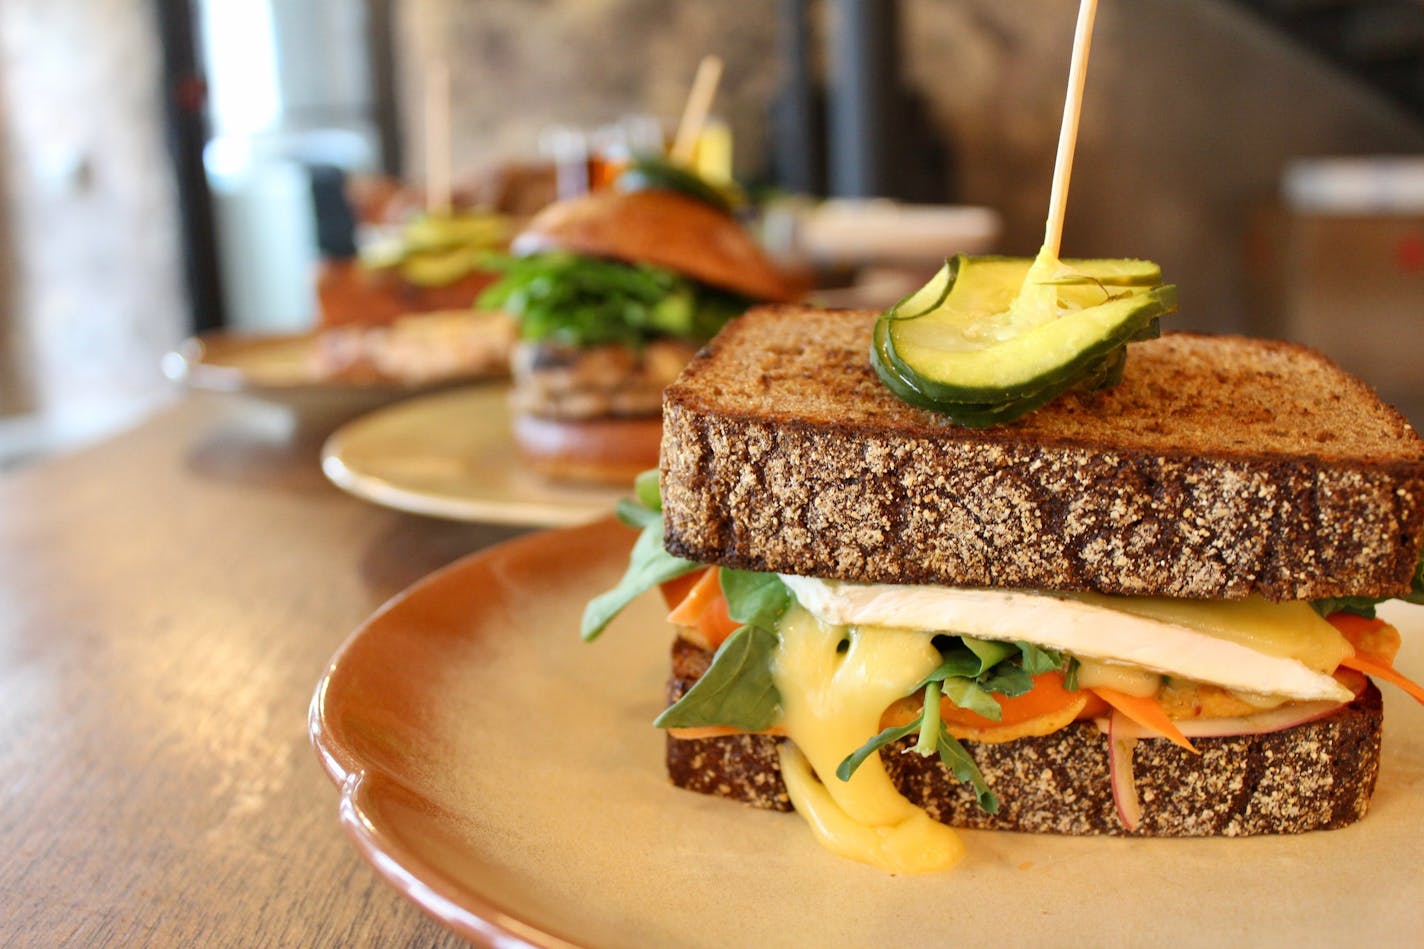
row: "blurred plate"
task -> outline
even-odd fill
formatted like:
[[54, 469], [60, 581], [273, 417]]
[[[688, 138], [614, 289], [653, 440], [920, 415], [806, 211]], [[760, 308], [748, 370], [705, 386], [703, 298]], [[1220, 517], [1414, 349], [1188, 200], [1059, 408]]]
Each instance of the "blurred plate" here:
[[244, 335], [215, 331], [187, 339], [162, 359], [161, 368], [168, 379], [196, 390], [244, 395], [286, 406], [301, 415], [340, 418], [348, 418], [411, 395], [497, 377], [489, 373], [473, 373], [415, 381], [376, 377], [356, 379], [315, 379], [312, 365], [318, 342], [318, 333]]
[[412, 398], [348, 422], [331, 435], [322, 449], [322, 469], [332, 482], [362, 499], [399, 510], [456, 520], [539, 526], [563, 526], [584, 523], [611, 512], [618, 499], [629, 494], [631, 489], [556, 483], [531, 471], [522, 464], [512, 443], [508, 388], [503, 386], [463, 387]]
[[[1053, 946], [1084, 942], [1097, 945], [1416, 945], [1424, 926], [1424, 710], [1396, 689], [1385, 688], [1386, 730], [1378, 787], [1368, 817], [1346, 829], [1285, 837], [1182, 839], [1107, 839], [964, 831], [968, 854], [956, 870], [925, 876], [892, 876], [823, 851], [799, 817], [751, 808], [674, 788], [665, 779], [663, 738], [649, 724], [662, 707], [671, 634], [659, 596], [642, 596], [591, 646], [578, 640], [579, 616], [588, 597], [611, 586], [622, 572], [635, 532], [607, 520], [579, 528], [530, 534], [470, 556], [426, 578], [381, 608], [337, 652], [314, 695], [309, 725], [315, 748], [339, 789], [341, 823], [376, 873], [449, 928], [483, 945], [706, 946]], [[1386, 614], [1405, 634], [1399, 667], [1417, 676], [1424, 664], [1424, 609], [1391, 603]]]
[[939, 262], [956, 253], [983, 254], [994, 248], [1001, 232], [1001, 216], [992, 209], [977, 206], [904, 204], [883, 199], [827, 201], [806, 212], [797, 223], [797, 237], [802, 253], [822, 264], [861, 265], [882, 264], [920, 265]]

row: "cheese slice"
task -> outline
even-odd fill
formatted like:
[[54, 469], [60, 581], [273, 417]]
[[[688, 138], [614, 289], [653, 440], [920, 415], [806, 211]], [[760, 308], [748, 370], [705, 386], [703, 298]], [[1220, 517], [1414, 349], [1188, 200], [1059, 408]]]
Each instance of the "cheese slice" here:
[[781, 577], [807, 610], [827, 624], [936, 631], [1010, 642], [1022, 641], [1085, 658], [1129, 666], [1246, 693], [1309, 700], [1349, 701], [1353, 695], [1329, 674], [1353, 651], [1348, 642], [1305, 603], [1271, 603], [1257, 599], [1240, 603], [1056, 594], [1029, 591], [910, 585], [858, 584], [785, 575]]
[[875, 754], [865, 760], [846, 782], [834, 774], [840, 763], [880, 730], [879, 720], [886, 707], [909, 692], [942, 661], [930, 638], [917, 630], [878, 629], [864, 633], [823, 623], [802, 608], [792, 607], [779, 623], [780, 643], [771, 667], [781, 701], [783, 726], [793, 748], [782, 748], [782, 771], [791, 801], [824, 846], [841, 855], [895, 873], [930, 872], [950, 867], [962, 857], [964, 848], [956, 833], [901, 796]]

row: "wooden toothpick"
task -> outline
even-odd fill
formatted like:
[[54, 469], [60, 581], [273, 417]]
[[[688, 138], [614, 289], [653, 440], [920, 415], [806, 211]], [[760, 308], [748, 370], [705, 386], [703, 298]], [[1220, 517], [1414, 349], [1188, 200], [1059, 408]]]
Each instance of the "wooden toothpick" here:
[[1044, 251], [1055, 258], [1059, 257], [1063, 225], [1076, 142], [1097, 0], [1081, 0], [1074, 40], [1072, 57], [1051, 191], [1049, 211], [1045, 228]]

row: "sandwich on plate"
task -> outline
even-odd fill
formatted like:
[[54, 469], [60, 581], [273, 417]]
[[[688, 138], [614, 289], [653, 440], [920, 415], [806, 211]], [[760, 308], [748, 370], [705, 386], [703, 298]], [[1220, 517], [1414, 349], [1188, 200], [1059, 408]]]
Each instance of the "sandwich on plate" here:
[[481, 306], [507, 311], [517, 319], [519, 336], [512, 360], [515, 443], [531, 468], [553, 478], [629, 484], [637, 473], [657, 464], [662, 392], [701, 345], [754, 302], [795, 300], [801, 290], [764, 252], [736, 218], [725, 193], [680, 167], [646, 158], [623, 175], [614, 187], [556, 203], [537, 214], [514, 240], [503, 278], [481, 297]]
[[[1424, 443], [1397, 412], [1321, 355], [1291, 343], [1181, 333], [1152, 338], [1175, 299], [1152, 265], [1137, 261], [1058, 261], [1029, 280], [1029, 260], [956, 258], [925, 289], [884, 314], [768, 306], [727, 326], [666, 391], [660, 477], [643, 477], [623, 519], [642, 529], [622, 583], [589, 603], [582, 633], [592, 639], [632, 597], [660, 585], [676, 629], [666, 711], [667, 769], [675, 786], [801, 815], [826, 848], [897, 873], [950, 867], [963, 851], [950, 826], [1078, 835], [1179, 836], [1286, 834], [1341, 827], [1364, 817], [1378, 774], [1382, 707], [1376, 680], [1424, 696], [1392, 667], [1400, 636], [1373, 614], [1376, 602], [1397, 596], [1424, 602]], [[1028, 283], [1049, 298], [1056, 315], [1041, 320], [1019, 302]]]

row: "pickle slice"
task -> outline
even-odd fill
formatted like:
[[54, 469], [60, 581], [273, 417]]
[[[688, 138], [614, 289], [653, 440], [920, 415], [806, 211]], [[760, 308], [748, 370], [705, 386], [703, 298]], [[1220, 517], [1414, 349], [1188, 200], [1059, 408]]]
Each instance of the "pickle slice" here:
[[1155, 321], [1176, 308], [1175, 287], [1160, 284], [1160, 269], [1152, 262], [1129, 260], [1067, 260], [1036, 286], [1053, 288], [1051, 293], [1034, 293], [1021, 303], [1019, 294], [1033, 261], [1022, 258], [960, 256], [947, 261], [945, 267], [925, 286], [879, 317], [872, 358], [885, 384], [909, 401], [939, 411], [964, 424], [994, 424], [1037, 407], [1076, 385], [1094, 386], [1111, 383], [1103, 371], [1130, 340], [1156, 334]]

